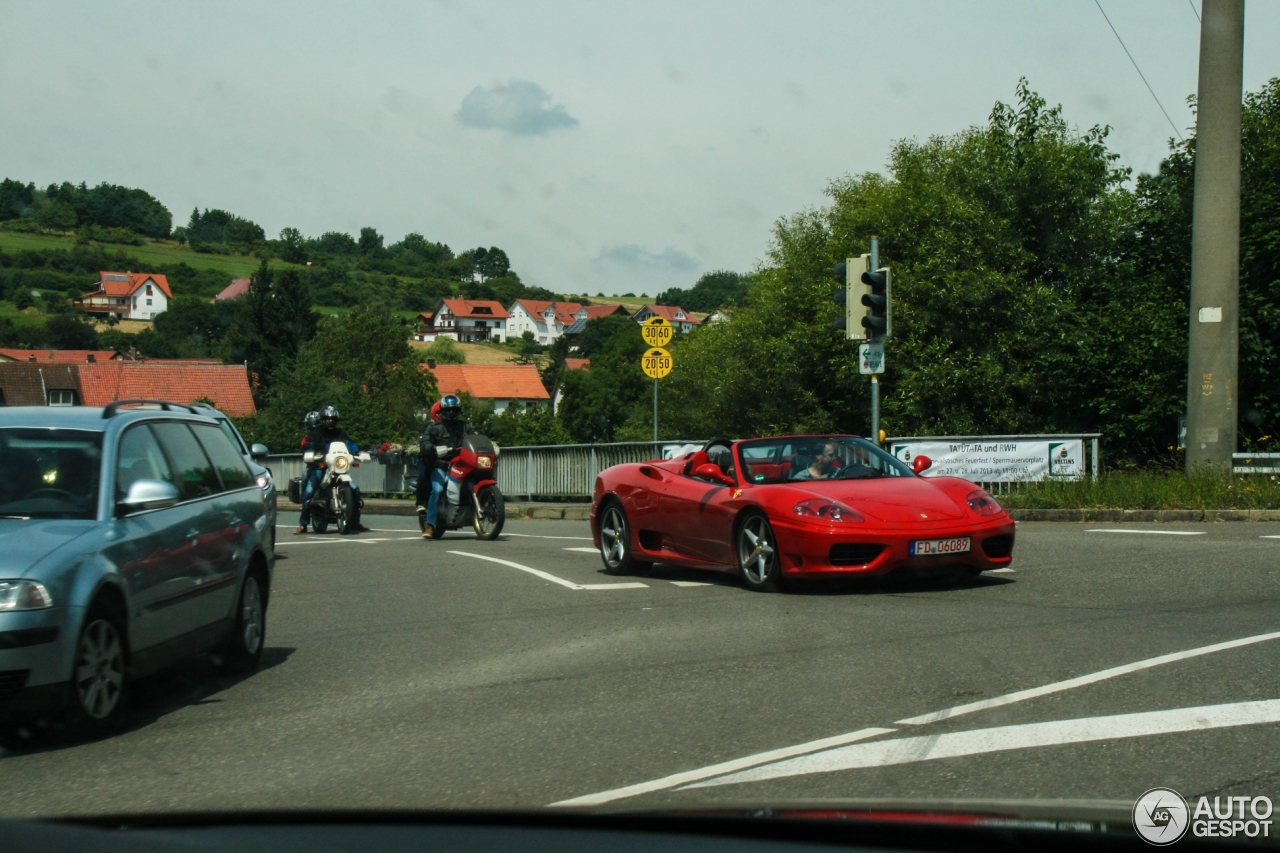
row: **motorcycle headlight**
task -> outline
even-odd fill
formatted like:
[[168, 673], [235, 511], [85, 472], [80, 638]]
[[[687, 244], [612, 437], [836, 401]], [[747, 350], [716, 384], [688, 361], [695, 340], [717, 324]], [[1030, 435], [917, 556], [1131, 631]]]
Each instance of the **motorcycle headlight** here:
[[828, 499], [816, 498], [799, 502], [793, 507], [795, 514], [807, 520], [830, 523], [859, 523], [864, 521], [863, 517], [855, 511], [837, 502]]
[[339, 473], [344, 472], [350, 467], [350, 460], [344, 456], [339, 456], [334, 463], [334, 467]]
[[6, 580], [0, 582], [0, 612], [35, 610], [53, 607], [53, 600], [45, 586], [37, 581], [27, 580]]
[[492, 468], [493, 464], [493, 460], [491, 457], [482, 455], [482, 456], [477, 457], [477, 464], [479, 468], [486, 469]]
[[967, 498], [967, 505], [974, 513], [980, 516], [992, 516], [1002, 512], [1002, 508], [994, 498], [984, 489], [979, 489], [970, 493]]

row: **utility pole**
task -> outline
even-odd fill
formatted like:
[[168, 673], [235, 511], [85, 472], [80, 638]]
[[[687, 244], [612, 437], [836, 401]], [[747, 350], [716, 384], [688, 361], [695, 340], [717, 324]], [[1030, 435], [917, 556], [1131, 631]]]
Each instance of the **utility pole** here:
[[1186, 466], [1211, 465], [1229, 470], [1236, 444], [1238, 415], [1238, 359], [1241, 120], [1244, 0], [1203, 0], [1198, 85], [1192, 238], [1192, 255], [1187, 404]]
[[[880, 388], [877, 374], [873, 374], [871, 378], [871, 441], [879, 446], [880, 425]], [[870, 242], [870, 267], [871, 271], [879, 270], [879, 256], [878, 237], [872, 236]]]

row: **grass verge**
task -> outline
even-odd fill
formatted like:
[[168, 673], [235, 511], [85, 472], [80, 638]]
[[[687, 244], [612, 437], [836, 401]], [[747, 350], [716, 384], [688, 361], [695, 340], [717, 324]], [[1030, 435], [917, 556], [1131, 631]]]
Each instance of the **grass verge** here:
[[[166, 241], [139, 246], [103, 243], [104, 248], [123, 251], [127, 255], [145, 263], [167, 266], [185, 263], [195, 269], [211, 269], [225, 273], [232, 277], [249, 277], [258, 267], [261, 261], [253, 256], [204, 254], [195, 252], [186, 246]], [[25, 250], [69, 250], [75, 246], [74, 238], [49, 235], [0, 231], [0, 250], [14, 252]], [[276, 259], [269, 262], [270, 268], [301, 268]]]
[[1209, 469], [1190, 473], [1151, 471], [1115, 471], [1102, 473], [1098, 478], [1073, 481], [1053, 481], [1019, 484], [1009, 492], [996, 495], [999, 502], [1009, 509], [1098, 509], [1109, 508], [1157, 510], [1182, 509], [1280, 509], [1280, 480], [1270, 475], [1229, 476]]

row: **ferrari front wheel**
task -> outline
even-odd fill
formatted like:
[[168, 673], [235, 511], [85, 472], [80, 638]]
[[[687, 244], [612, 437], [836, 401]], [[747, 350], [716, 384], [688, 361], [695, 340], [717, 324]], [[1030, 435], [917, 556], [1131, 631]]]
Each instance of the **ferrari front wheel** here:
[[766, 516], [759, 512], [753, 512], [744, 518], [739, 527], [737, 539], [737, 557], [740, 573], [747, 587], [756, 591], [776, 591], [780, 586], [781, 566], [774, 534]]
[[614, 575], [623, 575], [647, 571], [651, 567], [651, 563], [635, 560], [631, 542], [631, 533], [627, 516], [621, 505], [614, 500], [605, 505], [600, 517], [600, 550], [606, 573]]

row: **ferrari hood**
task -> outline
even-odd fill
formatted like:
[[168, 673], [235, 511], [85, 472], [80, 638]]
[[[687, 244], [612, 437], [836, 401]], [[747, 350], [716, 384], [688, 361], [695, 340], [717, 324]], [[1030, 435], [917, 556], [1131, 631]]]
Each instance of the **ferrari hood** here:
[[894, 477], [882, 479], [816, 482], [812, 485], [789, 484], [803, 491], [840, 501], [868, 518], [892, 523], [955, 520], [965, 518], [965, 511], [937, 485], [924, 478], [910, 477]]

